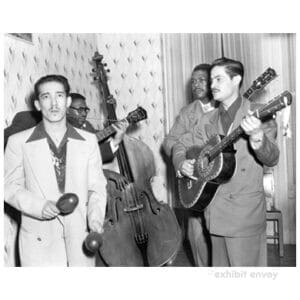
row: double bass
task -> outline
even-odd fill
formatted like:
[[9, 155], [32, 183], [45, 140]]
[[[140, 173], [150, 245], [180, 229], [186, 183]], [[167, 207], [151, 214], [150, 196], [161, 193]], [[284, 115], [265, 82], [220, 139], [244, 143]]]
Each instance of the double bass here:
[[[116, 155], [120, 172], [127, 184], [123, 189], [119, 188], [115, 182], [109, 179], [114, 177], [114, 172], [109, 170], [105, 170], [105, 175], [108, 180], [107, 188], [108, 196], [108, 201], [106, 215], [101, 236], [102, 242], [99, 249], [99, 253], [104, 262], [109, 266], [162, 266], [174, 259], [181, 244], [181, 231], [174, 212], [168, 204], [158, 201], [155, 197], [150, 184], [151, 179], [155, 174], [155, 166], [153, 153], [148, 146], [139, 140], [129, 137], [125, 135], [124, 141], [120, 143]], [[107, 74], [105, 68], [106, 64], [102, 64], [103, 56], [96, 52], [93, 58], [95, 65], [93, 72], [97, 75], [93, 78], [98, 82], [101, 93], [104, 98], [106, 103], [108, 123], [111, 124], [118, 120], [115, 111], [115, 104], [107, 83]]]

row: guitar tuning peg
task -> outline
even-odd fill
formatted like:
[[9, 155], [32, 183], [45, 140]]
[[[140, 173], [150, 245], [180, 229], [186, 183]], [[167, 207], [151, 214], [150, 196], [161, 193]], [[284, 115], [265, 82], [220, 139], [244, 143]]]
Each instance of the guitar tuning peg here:
[[107, 63], [102, 64], [106, 67], [107, 65]]
[[94, 68], [93, 67], [92, 72], [96, 72], [96, 69]]
[[110, 72], [110, 68], [109, 70], [108, 68], [106, 72], [109, 73]]

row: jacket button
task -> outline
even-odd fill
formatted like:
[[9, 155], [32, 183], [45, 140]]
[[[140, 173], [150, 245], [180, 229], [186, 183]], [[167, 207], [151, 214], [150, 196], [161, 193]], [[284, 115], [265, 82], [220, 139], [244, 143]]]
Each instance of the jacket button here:
[[37, 239], [38, 241], [42, 241], [42, 240], [39, 236]]
[[231, 193], [229, 196], [230, 199], [233, 199], [234, 197]]
[[247, 170], [244, 168], [242, 168], [241, 171], [244, 172]]

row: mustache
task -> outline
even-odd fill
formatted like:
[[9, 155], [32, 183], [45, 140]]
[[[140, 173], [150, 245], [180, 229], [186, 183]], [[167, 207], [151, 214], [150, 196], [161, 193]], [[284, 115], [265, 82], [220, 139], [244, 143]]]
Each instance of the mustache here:
[[57, 108], [53, 107], [55, 108], [50, 108], [49, 111], [52, 112], [59, 112], [60, 110], [61, 109]]

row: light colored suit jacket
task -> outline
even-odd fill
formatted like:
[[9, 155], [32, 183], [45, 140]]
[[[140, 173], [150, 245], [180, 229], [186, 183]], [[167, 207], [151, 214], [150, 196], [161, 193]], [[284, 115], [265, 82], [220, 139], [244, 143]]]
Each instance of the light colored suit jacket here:
[[[205, 212], [205, 216], [210, 233], [223, 236], [236, 237], [249, 236], [259, 234], [265, 230], [266, 222], [265, 215], [266, 211], [263, 187], [263, 165], [271, 167], [277, 164], [279, 157], [279, 150], [275, 142], [277, 127], [275, 120], [273, 119], [263, 123], [264, 137], [262, 147], [255, 151], [250, 148], [248, 135], [243, 136], [234, 143], [236, 163], [236, 168], [235, 173], [228, 183], [221, 184], [212, 201]], [[193, 135], [193, 140], [185, 146], [190, 147], [190, 144], [203, 145], [203, 139], [206, 143], [210, 137], [215, 134], [224, 134], [219, 119], [219, 110], [217, 109], [211, 114], [203, 117], [200, 128], [195, 129], [196, 131]], [[255, 107], [250, 107], [250, 101], [243, 99], [241, 106], [237, 112], [232, 126], [233, 130], [239, 126], [244, 116], [248, 114], [249, 109], [253, 110]]]
[[95, 135], [79, 129], [75, 129], [81, 139], [68, 138], [67, 147], [65, 183], [65, 193], [70, 192], [77, 194], [80, 202], [72, 214], [65, 216], [60, 216], [51, 220], [42, 220], [42, 209], [47, 200], [57, 201], [61, 195], [58, 188], [55, 172], [46, 138], [27, 142], [36, 127], [35, 127], [10, 136], [5, 153], [5, 201], [22, 212], [22, 219], [19, 240], [21, 266], [94, 266], [94, 259], [85, 254], [82, 247], [85, 238], [88, 232], [88, 220], [98, 220], [103, 224], [106, 207], [106, 180], [103, 174], [100, 153]]
[[185, 139], [190, 140], [192, 130], [202, 121], [202, 116], [208, 113], [210, 114], [213, 109], [216, 102], [212, 101], [210, 111], [204, 113], [200, 100], [195, 100], [195, 101], [186, 106], [182, 108], [173, 125], [169, 133], [165, 138], [163, 142], [163, 146], [165, 153], [170, 157], [172, 153], [172, 158], [175, 171], [177, 171], [181, 163], [186, 159], [185, 152], [185, 147], [182, 147], [182, 144], [185, 144]]

